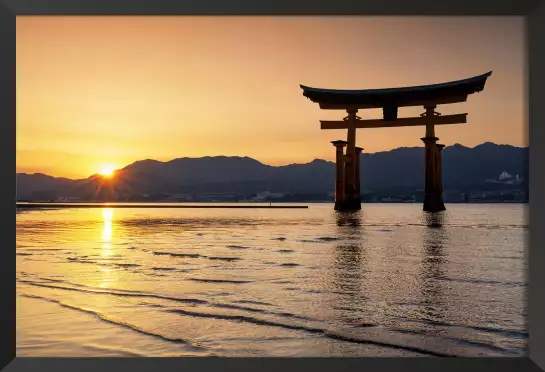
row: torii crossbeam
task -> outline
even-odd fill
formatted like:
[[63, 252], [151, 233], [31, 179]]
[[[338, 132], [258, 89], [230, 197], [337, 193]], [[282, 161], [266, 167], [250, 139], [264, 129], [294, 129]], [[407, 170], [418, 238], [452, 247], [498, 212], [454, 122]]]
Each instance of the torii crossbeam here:
[[[321, 121], [321, 129], [329, 130], [336, 129], [347, 129], [347, 141], [332, 141], [337, 150], [337, 163], [335, 198], [335, 210], [361, 210], [361, 197], [359, 173], [359, 156], [363, 149], [356, 147], [356, 129], [416, 126], [426, 126], [425, 137], [421, 138], [425, 145], [425, 194], [423, 210], [432, 212], [445, 210], [442, 193], [442, 168], [441, 151], [444, 146], [436, 143], [438, 139], [435, 135], [435, 125], [462, 124], [467, 122], [467, 113], [451, 115], [442, 115], [434, 110], [438, 105], [465, 102], [469, 95], [483, 90], [487, 79], [492, 72], [467, 79], [445, 83], [411, 87], [359, 90], [340, 90], [313, 88], [302, 85], [303, 95], [312, 101], [318, 103], [320, 108], [331, 110], [345, 110], [349, 115], [340, 121]], [[398, 107], [423, 106], [425, 111], [420, 117], [398, 118]], [[360, 109], [372, 109], [383, 108], [383, 119], [362, 120], [357, 114]], [[344, 155], [344, 146], [348, 147]]]

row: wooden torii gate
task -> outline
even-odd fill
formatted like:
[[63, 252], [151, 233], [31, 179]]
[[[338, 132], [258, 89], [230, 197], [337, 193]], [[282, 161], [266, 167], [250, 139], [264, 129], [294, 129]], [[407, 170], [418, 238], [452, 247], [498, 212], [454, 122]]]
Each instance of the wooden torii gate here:
[[[303, 90], [303, 95], [319, 105], [320, 109], [333, 110], [345, 110], [349, 115], [339, 121], [321, 121], [321, 129], [347, 129], [347, 141], [332, 141], [336, 149], [336, 170], [335, 209], [340, 211], [361, 210], [361, 193], [360, 189], [359, 160], [363, 148], [356, 147], [356, 128], [374, 128], [420, 126], [426, 126], [425, 137], [421, 138], [425, 145], [425, 194], [423, 210], [433, 212], [445, 210], [442, 193], [442, 144], [437, 144], [438, 139], [435, 135], [435, 125], [467, 123], [467, 113], [450, 115], [442, 115], [435, 111], [437, 105], [465, 102], [469, 95], [483, 90], [487, 79], [493, 72], [489, 72], [485, 74], [462, 80], [438, 84], [409, 87], [382, 89], [354, 90], [323, 89], [299, 85]], [[426, 111], [418, 117], [398, 118], [398, 107], [423, 106]], [[360, 109], [374, 109], [383, 108], [383, 118], [362, 120], [357, 114]]]

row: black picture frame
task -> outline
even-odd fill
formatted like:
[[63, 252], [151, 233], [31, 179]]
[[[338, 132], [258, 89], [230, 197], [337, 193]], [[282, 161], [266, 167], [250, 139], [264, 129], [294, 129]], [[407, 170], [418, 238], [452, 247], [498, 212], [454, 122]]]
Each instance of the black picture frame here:
[[[133, 372], [145, 371], [204, 370], [231, 371], [293, 371], [309, 370], [313, 371], [398, 370], [433, 371], [486, 371], [545, 371], [545, 300], [545, 229], [541, 228], [545, 222], [545, 176], [541, 173], [539, 164], [545, 159], [545, 111], [541, 103], [545, 94], [545, 43], [542, 36], [545, 32], [545, 0], [455, 0], [383, 0], [372, 2], [349, 0], [322, 1], [300, 0], [240, 0], [236, 1], [218, 0], [194, 1], [160, 0], [1, 0], [0, 5], [0, 127], [0, 145], [3, 181], [0, 195], [2, 220], [2, 246], [0, 250], [2, 269], [0, 275], [2, 325], [0, 335], [7, 345], [1, 348], [0, 366], [7, 371], [110, 371], [129, 370]], [[15, 254], [12, 234], [15, 226], [13, 215], [15, 205], [12, 190], [15, 172], [16, 141], [16, 48], [15, 35], [16, 15], [135, 15], [450, 15], [512, 15], [525, 17], [527, 29], [527, 91], [530, 156], [529, 162], [531, 202], [529, 206], [530, 238], [527, 245], [529, 265], [528, 281], [529, 316], [527, 320], [529, 332], [529, 357], [520, 358], [200, 358], [16, 358], [15, 337]]]

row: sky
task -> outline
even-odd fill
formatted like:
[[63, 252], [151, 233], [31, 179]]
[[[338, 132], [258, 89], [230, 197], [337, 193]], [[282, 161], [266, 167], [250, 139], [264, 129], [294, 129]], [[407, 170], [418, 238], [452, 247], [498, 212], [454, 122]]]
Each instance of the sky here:
[[[16, 25], [17, 121], [17, 172], [44, 173], [58, 177], [85, 178], [107, 166], [121, 168], [137, 160], [150, 159], [165, 161], [180, 157], [225, 156], [249, 156], [266, 164], [277, 165], [309, 162], [316, 158], [334, 160], [335, 151], [331, 141], [346, 138], [346, 130], [320, 130], [319, 120], [339, 120], [347, 114], [343, 111], [323, 110], [303, 96], [299, 84], [315, 87], [338, 89], [370, 89], [432, 84], [462, 79], [493, 71], [483, 92], [469, 96], [465, 103], [440, 106], [436, 109], [443, 114], [468, 113], [468, 124], [436, 126], [436, 136], [447, 146], [457, 143], [472, 147], [486, 141], [527, 147], [525, 83], [526, 75], [524, 21], [522, 17], [287, 17], [107, 16], [18, 16]], [[424, 127], [358, 129], [356, 144], [371, 153], [402, 147], [423, 146]], [[425, 111], [421, 107], [399, 109], [399, 117], [417, 115]], [[360, 110], [358, 115], [364, 119], [381, 117], [381, 110]]]

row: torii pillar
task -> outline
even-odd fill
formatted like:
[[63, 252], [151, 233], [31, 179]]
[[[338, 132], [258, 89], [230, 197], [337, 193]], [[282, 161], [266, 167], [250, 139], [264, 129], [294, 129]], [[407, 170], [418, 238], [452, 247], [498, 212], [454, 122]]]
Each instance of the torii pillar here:
[[345, 141], [338, 140], [330, 142], [336, 147], [336, 172], [335, 195], [335, 210], [341, 210], [343, 207], [345, 199], [345, 169], [344, 148], [348, 142]]
[[426, 119], [426, 136], [420, 139], [425, 143], [425, 194], [423, 206], [423, 211], [434, 212], [442, 211], [446, 210], [443, 200], [441, 187], [441, 183], [442, 176], [440, 166], [440, 158], [441, 154], [437, 144], [438, 139], [435, 135], [434, 122], [434, 117], [440, 115], [435, 112], [435, 105], [425, 107], [426, 111], [422, 116]]
[[361, 181], [360, 176], [361, 178], [360, 171], [360, 159], [362, 152], [364, 149], [360, 147], [356, 147], [355, 150], [356, 151], [355, 156], [355, 169], [356, 191], [358, 196], [357, 200], [361, 207], [361, 184], [360, 186]]
[[437, 171], [439, 175], [439, 189], [442, 196], [443, 196], [443, 175], [442, 162], [442, 158], [443, 148], [446, 146], [443, 144], [437, 144], [438, 154], [438, 171]]
[[347, 146], [345, 160], [345, 198], [343, 204], [343, 210], [357, 210], [361, 209], [361, 199], [358, 188], [359, 180], [359, 168], [358, 170], [359, 161], [357, 153], [357, 149], [355, 144], [356, 140], [356, 121], [360, 119], [357, 115], [358, 109], [347, 109], [348, 116], [344, 119], [347, 124]]

